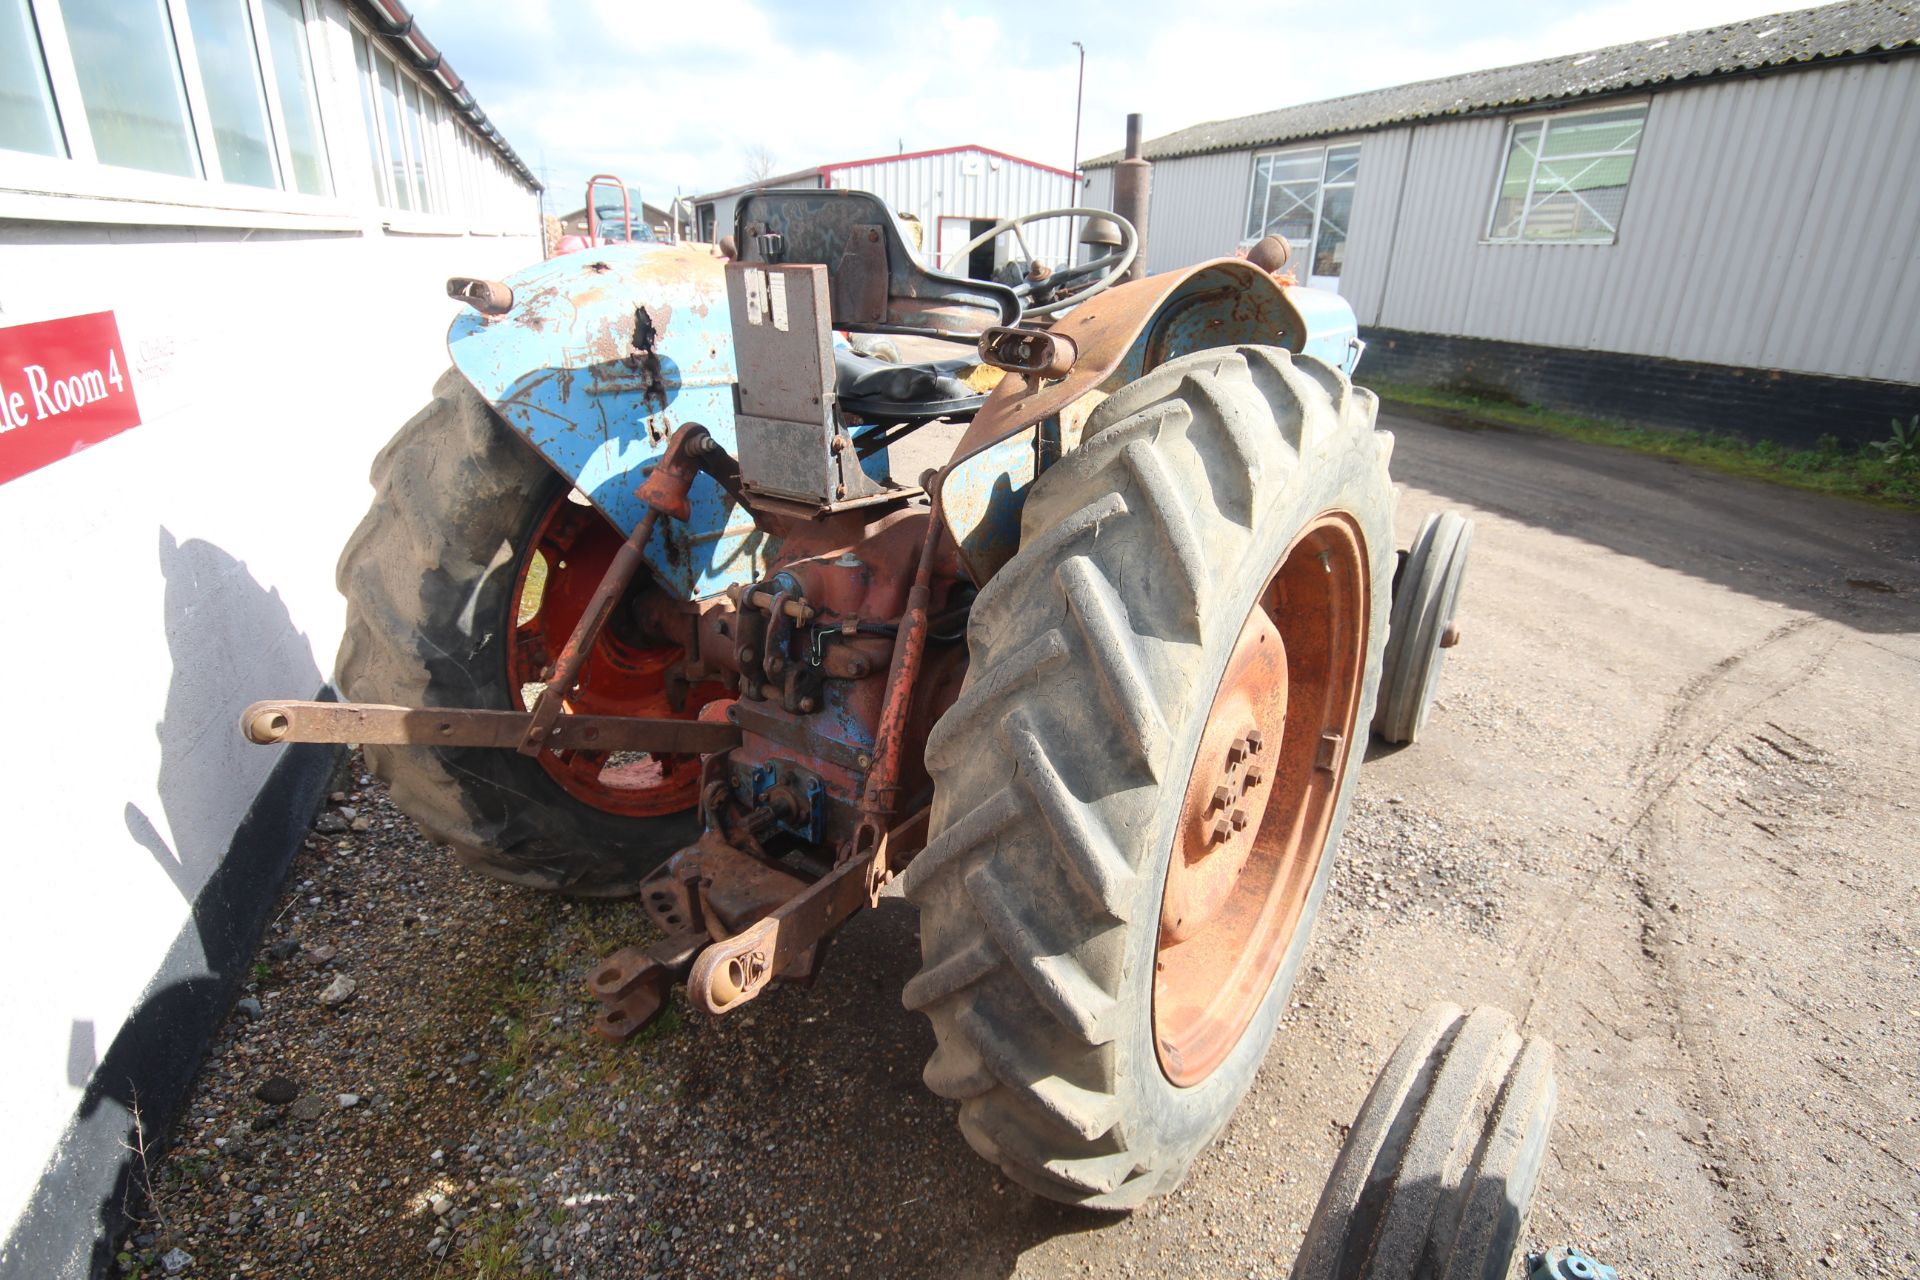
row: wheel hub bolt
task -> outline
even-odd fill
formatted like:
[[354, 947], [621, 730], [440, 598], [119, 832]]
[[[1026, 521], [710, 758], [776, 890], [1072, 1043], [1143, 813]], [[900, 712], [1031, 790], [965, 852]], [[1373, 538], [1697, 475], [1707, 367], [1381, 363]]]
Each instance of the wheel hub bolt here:
[[1233, 794], [1230, 788], [1224, 784], [1216, 786], [1212, 795], [1213, 807], [1223, 809], [1229, 806], [1234, 798]]
[[1230, 819], [1232, 828], [1237, 831], [1242, 830], [1248, 825], [1248, 815], [1244, 809], [1235, 808], [1232, 812]]
[[1212, 823], [1209, 833], [1209, 843], [1220, 843], [1230, 838], [1232, 828], [1228, 819], [1223, 816]]
[[1260, 785], [1265, 781], [1266, 773], [1263, 766], [1255, 764], [1248, 767], [1244, 775], [1246, 786], [1250, 788]]

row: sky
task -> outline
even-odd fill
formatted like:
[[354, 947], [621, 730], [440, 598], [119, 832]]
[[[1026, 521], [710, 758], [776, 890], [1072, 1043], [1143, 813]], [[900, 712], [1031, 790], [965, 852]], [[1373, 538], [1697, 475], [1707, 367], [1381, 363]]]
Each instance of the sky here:
[[639, 3], [634, 0], [411, 0], [416, 17], [514, 148], [550, 188], [549, 211], [577, 209], [589, 173], [614, 172], [654, 205], [747, 182], [756, 152], [770, 157], [776, 174], [825, 163], [972, 143], [1064, 168], [1073, 160], [1078, 39], [1086, 49], [1081, 159], [1120, 148], [1127, 112], [1142, 111], [1148, 138], [1190, 125], [1370, 89], [1666, 35], [1792, 8], [1781, 0], [1605, 0], [1593, 3], [1499, 0], [1462, 6], [1429, 0], [1259, 3], [1254, 0], [1110, 0], [1106, 3], [997, 3], [924, 0], [828, 3]]

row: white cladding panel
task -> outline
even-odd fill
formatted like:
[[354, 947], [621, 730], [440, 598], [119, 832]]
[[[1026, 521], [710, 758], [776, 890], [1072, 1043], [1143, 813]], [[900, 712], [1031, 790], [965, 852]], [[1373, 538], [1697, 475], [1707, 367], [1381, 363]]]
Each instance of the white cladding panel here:
[[[1614, 245], [1483, 243], [1511, 116], [1491, 116], [1385, 130], [1365, 135], [1342, 290], [1365, 326], [1724, 364], [1920, 383], [1920, 146], [1920, 56], [1676, 87], [1654, 94]], [[1152, 270], [1164, 270], [1233, 249], [1255, 150], [1156, 162], [1149, 241]], [[1110, 206], [1111, 168], [1089, 174], [1090, 197]]]
[[1338, 291], [1352, 306], [1361, 325], [1374, 323], [1396, 260], [1399, 222], [1403, 214], [1402, 184], [1414, 130], [1404, 128], [1388, 130], [1355, 138], [1361, 149], [1344, 270]]
[[1153, 164], [1149, 206], [1148, 249], [1149, 271], [1164, 271], [1218, 257], [1233, 255], [1244, 235], [1252, 162], [1251, 153], [1240, 151], [1177, 158]]
[[[931, 264], [939, 236], [940, 219], [995, 220], [1075, 204], [1074, 180], [1065, 173], [983, 151], [969, 150], [887, 159], [846, 167], [834, 167], [827, 176], [830, 187], [874, 192], [899, 214], [911, 214], [921, 219], [926, 239], [924, 255]], [[1053, 263], [1065, 262], [1075, 224], [1063, 219], [1040, 224], [1025, 233], [1028, 245], [1041, 258]]]

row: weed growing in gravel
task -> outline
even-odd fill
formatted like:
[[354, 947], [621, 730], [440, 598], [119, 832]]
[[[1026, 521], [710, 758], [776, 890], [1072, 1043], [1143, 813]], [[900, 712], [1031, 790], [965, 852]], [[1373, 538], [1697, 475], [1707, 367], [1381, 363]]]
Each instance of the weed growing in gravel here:
[[460, 1258], [471, 1271], [474, 1280], [544, 1280], [548, 1273], [543, 1270], [531, 1270], [522, 1258], [523, 1246], [515, 1237], [519, 1227], [534, 1211], [524, 1205], [511, 1205], [498, 1210], [490, 1210], [472, 1224], [460, 1249]]
[[1798, 488], [1908, 509], [1920, 507], [1920, 474], [1898, 450], [1898, 434], [1890, 450], [1871, 445], [1851, 450], [1829, 435], [1813, 449], [1791, 448], [1772, 441], [1752, 441], [1729, 435], [1678, 429], [1659, 429], [1559, 412], [1527, 404], [1500, 401], [1461, 393], [1365, 380], [1361, 381], [1386, 401], [1450, 413], [1481, 422], [1664, 457], [1720, 472], [1763, 480]]

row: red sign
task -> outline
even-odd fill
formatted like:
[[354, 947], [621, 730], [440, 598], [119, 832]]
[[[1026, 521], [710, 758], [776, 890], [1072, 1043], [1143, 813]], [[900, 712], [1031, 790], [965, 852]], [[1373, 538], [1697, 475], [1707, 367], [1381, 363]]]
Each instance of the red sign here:
[[138, 408], [128, 376], [128, 364], [113, 312], [97, 313], [0, 329], [0, 483], [7, 482], [107, 439], [139, 424]]

